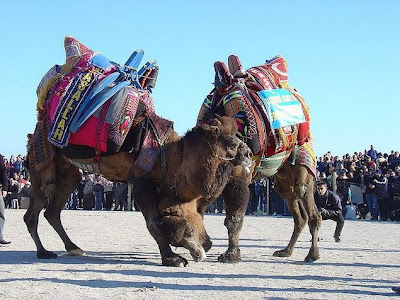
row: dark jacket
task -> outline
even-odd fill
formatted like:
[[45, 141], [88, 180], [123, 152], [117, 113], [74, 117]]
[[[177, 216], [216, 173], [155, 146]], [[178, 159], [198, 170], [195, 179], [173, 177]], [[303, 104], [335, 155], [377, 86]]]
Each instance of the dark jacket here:
[[317, 191], [314, 194], [314, 198], [317, 208], [320, 212], [324, 211], [325, 217], [329, 217], [338, 216], [341, 212], [342, 210], [341, 201], [338, 195], [337, 195], [333, 192], [329, 190], [328, 189], [324, 196], [320, 196]]
[[8, 189], [8, 180], [6, 168], [4, 162], [3, 157], [0, 153], [0, 184], [2, 185], [2, 189], [3, 191], [7, 191]]

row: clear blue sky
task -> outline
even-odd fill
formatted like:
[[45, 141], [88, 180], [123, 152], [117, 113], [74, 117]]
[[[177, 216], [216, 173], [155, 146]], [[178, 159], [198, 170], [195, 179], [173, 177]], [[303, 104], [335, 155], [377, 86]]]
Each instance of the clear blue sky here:
[[320, 156], [328, 150], [337, 155], [367, 149], [372, 143], [378, 151], [400, 150], [399, 118], [400, 114], [400, 1], [394, 0], [368, 1], [207, 1], [41, 1], [1, 1], [0, 18], [0, 55], [2, 59], [0, 77], [0, 153], [8, 157], [12, 154], [26, 154], [26, 134], [33, 132], [36, 121], [36, 88], [43, 75], [55, 64], [63, 64], [65, 60], [63, 41], [66, 35], [73, 36], [92, 49], [100, 52], [116, 62], [123, 63], [135, 49], [144, 48], [145, 60], [156, 59], [161, 70], [154, 94], [157, 114], [175, 121], [175, 128], [181, 135], [194, 125], [200, 105], [212, 87], [214, 61], [227, 59], [230, 54], [238, 54], [246, 68], [260, 64], [278, 54], [282, 54], [288, 61], [290, 84], [298, 89], [310, 106], [316, 154]]

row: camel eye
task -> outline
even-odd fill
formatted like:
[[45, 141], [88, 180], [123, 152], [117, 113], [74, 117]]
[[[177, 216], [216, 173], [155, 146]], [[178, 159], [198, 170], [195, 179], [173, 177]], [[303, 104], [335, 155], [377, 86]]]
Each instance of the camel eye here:
[[234, 138], [230, 137], [231, 138], [228, 138], [226, 142], [227, 146], [227, 148], [232, 149], [233, 149], [237, 147], [237, 142]]

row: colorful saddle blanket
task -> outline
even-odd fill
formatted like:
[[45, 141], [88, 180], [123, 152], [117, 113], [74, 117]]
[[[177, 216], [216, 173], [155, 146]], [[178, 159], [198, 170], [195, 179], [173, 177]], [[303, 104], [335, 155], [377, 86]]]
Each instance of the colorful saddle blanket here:
[[[272, 176], [289, 156], [296, 145], [296, 162], [302, 162], [315, 174], [316, 161], [312, 149], [312, 142], [309, 127], [310, 118], [308, 109], [302, 97], [288, 83], [287, 67], [286, 62], [282, 56], [277, 56], [262, 65], [244, 71], [238, 57], [233, 55], [228, 58], [229, 70], [222, 61], [214, 63], [215, 73], [215, 88], [206, 98], [201, 107], [197, 121], [198, 125], [214, 118], [216, 114], [235, 117], [238, 127], [238, 136], [248, 144], [252, 151], [257, 164], [256, 171], [263, 177]], [[309, 147], [303, 147], [304, 143], [309, 143]], [[302, 158], [297, 157], [300, 153]]]
[[138, 69], [143, 53], [142, 49], [135, 51], [124, 65], [116, 64], [101, 54], [90, 49], [72, 37], [66, 37], [64, 43], [66, 54], [66, 64], [62, 66], [57, 65], [51, 68], [42, 79], [37, 89], [38, 101], [37, 107], [39, 112], [45, 110], [49, 112], [49, 124], [48, 140], [54, 145], [62, 148], [70, 144], [90, 146], [101, 152], [113, 153], [117, 152], [123, 143], [131, 126], [135, 126], [135, 121], [144, 113], [154, 113], [154, 105], [151, 94], [151, 90], [155, 85], [158, 69], [154, 61], [147, 62], [142, 68]]

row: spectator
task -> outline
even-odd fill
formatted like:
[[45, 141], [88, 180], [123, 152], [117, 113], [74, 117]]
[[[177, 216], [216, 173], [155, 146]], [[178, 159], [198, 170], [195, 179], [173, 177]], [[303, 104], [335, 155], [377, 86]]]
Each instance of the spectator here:
[[77, 210], [78, 206], [78, 189], [76, 189], [70, 194], [69, 199], [69, 203], [68, 208], [72, 210]]
[[376, 161], [377, 167], [377, 168], [381, 170], [381, 171], [385, 173], [388, 167], [388, 163], [387, 158], [388, 157], [387, 153], [383, 154], [380, 152], [379, 151], [378, 156]]
[[20, 195], [20, 197], [30, 197], [32, 196], [31, 185], [31, 184], [28, 180], [24, 185], [19, 193]]
[[127, 210], [127, 204], [128, 190], [128, 186], [126, 183], [122, 183], [118, 182], [115, 185], [115, 197], [116, 203], [114, 209], [115, 210]]
[[336, 173], [336, 169], [332, 167], [330, 167], [329, 170], [329, 175], [327, 177], [328, 189], [336, 193], [337, 189], [337, 178], [338, 174]]
[[5, 164], [3, 160], [3, 157], [0, 153], [0, 206], [0, 244], [8, 244], [11, 242], [4, 240], [4, 238], [3, 233], [5, 221], [5, 206], [4, 199], [7, 194], [8, 185], [8, 181]]
[[400, 221], [400, 194], [397, 193], [393, 195], [393, 199], [390, 204], [390, 220], [395, 221]]
[[374, 163], [375, 162], [378, 156], [378, 152], [375, 150], [373, 145], [371, 145], [370, 148], [370, 150], [368, 150], [367, 154], [371, 159]]
[[92, 210], [93, 206], [94, 199], [93, 188], [94, 183], [92, 178], [90, 174], [84, 174], [85, 181], [83, 191], [84, 196], [83, 207], [84, 210]]
[[111, 210], [113, 205], [113, 184], [111, 181], [107, 180], [105, 180], [104, 190], [105, 194], [105, 210]]
[[381, 170], [378, 169], [375, 173], [374, 179], [373, 182], [375, 186], [374, 192], [377, 198], [378, 204], [378, 208], [380, 219], [380, 220], [387, 221], [389, 217], [389, 211], [387, 195], [387, 186], [388, 180], [385, 175], [384, 177], [382, 174]]
[[342, 212], [341, 201], [337, 194], [333, 192], [328, 190], [327, 185], [325, 181], [317, 181], [317, 190], [314, 194], [314, 197], [317, 208], [321, 215], [323, 220], [328, 220], [328, 219], [332, 220], [336, 222], [336, 228], [334, 234], [334, 239], [336, 243], [341, 241], [340, 237], [344, 224], [344, 218]]
[[373, 169], [374, 172], [377, 168], [376, 164], [372, 159], [370, 156], [366, 156], [365, 159], [365, 165], [366, 165], [368, 169]]
[[351, 204], [350, 187], [350, 183], [345, 171], [343, 169], [341, 172], [340, 170], [337, 180], [337, 194], [339, 197], [341, 201], [342, 212], [343, 216], [346, 216], [347, 210], [348, 210], [347, 205]]
[[393, 169], [391, 170], [395, 169], [400, 166], [400, 156], [398, 151], [395, 151], [394, 154], [392, 161], [390, 163], [389, 168]]
[[366, 200], [369, 211], [371, 215], [372, 220], [378, 220], [379, 213], [378, 204], [378, 200], [375, 192], [376, 186], [374, 182], [374, 171], [373, 169], [369, 169], [367, 174], [364, 178], [364, 182], [366, 186], [366, 193], [365, 191]]
[[104, 201], [104, 188], [101, 175], [97, 175], [96, 174], [93, 188], [95, 200], [95, 210], [102, 210]]
[[394, 160], [395, 156], [394, 153], [396, 152], [393, 150], [391, 150], [391, 152], [388, 156], [388, 164], [389, 164]]

